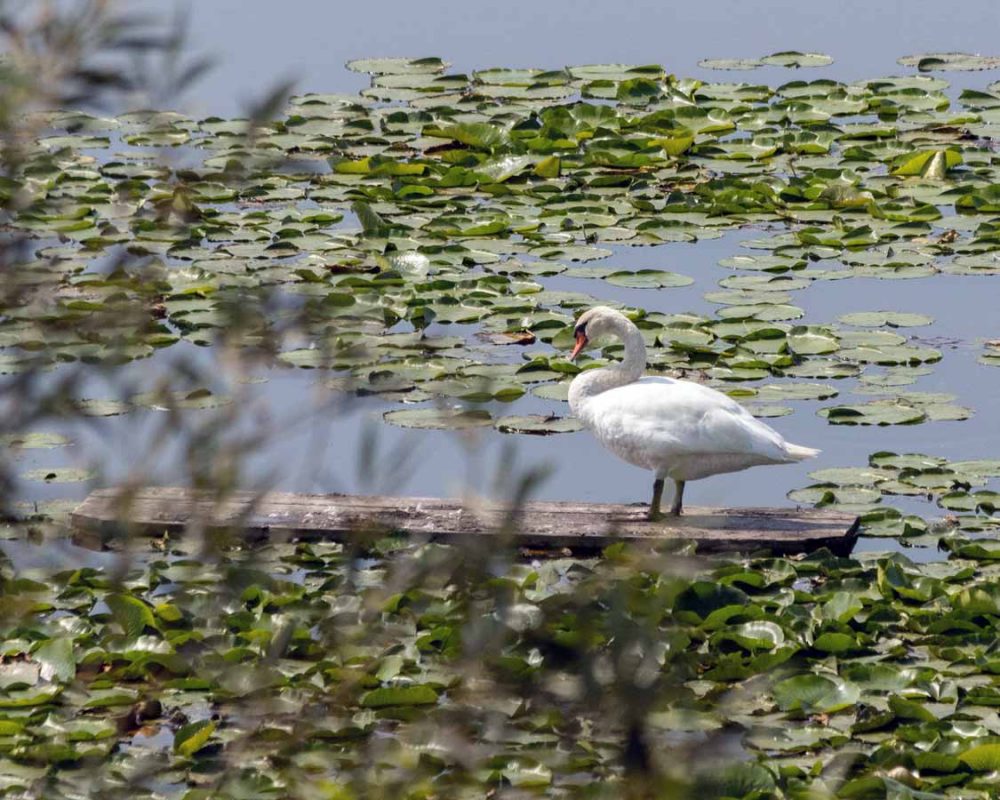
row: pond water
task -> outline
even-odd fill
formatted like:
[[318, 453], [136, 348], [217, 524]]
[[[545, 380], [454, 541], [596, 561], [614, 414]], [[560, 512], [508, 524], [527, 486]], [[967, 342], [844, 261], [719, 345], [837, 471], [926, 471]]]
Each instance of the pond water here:
[[[567, 2], [480, 4], [462, 2], [380, 3], [376, 20], [367, 6], [306, 0], [276, 5], [217, 0], [189, 5], [192, 51], [213, 54], [218, 66], [185, 96], [183, 110], [193, 115], [234, 115], [279, 78], [295, 78], [298, 91], [353, 93], [368, 85], [368, 77], [342, 69], [347, 59], [375, 55], [441, 55], [459, 72], [494, 64], [551, 68], [580, 63], [661, 63], [678, 75], [777, 84], [790, 73], [773, 68], [730, 74], [700, 69], [697, 60], [708, 57], [750, 57], [790, 48], [830, 53], [837, 62], [813, 76], [847, 81], [900, 73], [896, 57], [926, 50], [991, 51], [1000, 19], [1000, 5], [982, 0], [955, 7], [923, 0], [902, 7], [866, 2], [769, 2], [766, 9], [744, 2], [665, 3], [648, 0], [626, 5]], [[519, 469], [544, 466], [551, 470], [535, 494], [540, 499], [646, 502], [651, 477], [607, 454], [585, 433], [547, 437], [506, 437], [489, 429], [463, 434], [402, 430], [380, 423], [380, 413], [392, 406], [372, 400], [344, 404], [318, 388], [326, 376], [310, 370], [274, 369], [255, 376], [267, 380], [240, 388], [239, 402], [256, 406], [270, 435], [246, 465], [248, 483], [298, 491], [394, 492], [440, 496], [469, 492], [502, 493], [505, 476], [496, 476], [502, 448], [515, 447]], [[983, 340], [999, 334], [995, 278], [939, 275], [930, 280], [830, 280], [795, 294], [810, 323], [829, 322], [844, 313], [885, 308], [934, 316], [934, 326], [911, 331], [944, 351], [943, 361], [908, 390], [950, 393], [977, 413], [967, 421], [881, 428], [833, 426], [816, 416], [817, 402], [790, 402], [796, 413], [770, 422], [792, 441], [824, 450], [817, 462], [721, 476], [692, 485], [686, 498], [693, 505], [784, 505], [787, 490], [809, 484], [808, 471], [824, 467], [862, 465], [873, 451], [924, 452], [955, 459], [991, 458], [1000, 452], [1000, 434], [993, 403], [1000, 390], [1000, 371], [977, 363]], [[745, 229], [691, 245], [650, 248], [615, 247], [607, 265], [622, 269], [659, 268], [690, 275], [696, 283], [682, 289], [624, 289], [585, 279], [547, 278], [546, 288], [582, 291], [652, 311], [710, 313], [716, 308], [702, 296], [728, 275], [716, 262], [740, 252], [740, 242], [758, 235]], [[70, 433], [78, 445], [68, 450], [33, 451], [23, 457], [24, 469], [72, 464], [99, 468], [101, 484], [145, 473], [151, 482], [169, 483], [184, 474], [184, 453], [178, 448], [157, 450], [154, 459], [141, 445], [165, 424], [160, 413], [140, 410], [126, 416], [92, 420]], [[212, 355], [185, 342], [123, 370], [136, 387], [151, 384], [169, 360], [182, 356], [210, 366]], [[373, 479], [358, 472], [358, 452], [373, 429], [387, 466], [401, 452], [412, 453], [408, 462]], [[88, 489], [83, 485], [33, 487], [28, 499], [79, 499]], [[565, 405], [526, 396], [516, 403], [516, 413], [565, 413]], [[953, 90], [988, 83], [981, 73], [947, 73]], [[926, 501], [909, 499], [897, 505], [930, 517], [940, 513]], [[841, 401], [868, 399], [851, 395], [856, 380], [837, 381]], [[162, 1], [132, 0], [135, 8], [163, 11]], [[864, 546], [887, 548], [885, 539]]]
[[[847, 81], [899, 73], [898, 56], [931, 51], [957, 51], [993, 54], [1000, 17], [1000, 7], [990, 0], [972, 0], [957, 7], [934, 0], [913, 0], [903, 5], [855, 0], [833, 3], [822, 0], [768, 0], [764, 3], [718, 0], [690, 3], [643, 0], [622, 4], [567, 0], [509, 0], [503, 3], [470, 3], [459, 0], [427, 0], [418, 4], [397, 0], [380, 1], [376, 19], [365, 4], [302, 0], [279, 4], [257, 3], [250, 14], [241, 0], [176, 4], [190, 14], [191, 49], [217, 58], [216, 68], [186, 96], [193, 111], [231, 116], [277, 79], [295, 79], [303, 92], [354, 92], [369, 85], [366, 76], [343, 71], [344, 62], [359, 57], [437, 55], [453, 63], [456, 72], [497, 65], [550, 69], [568, 65], [596, 63], [661, 64], [678, 75], [720, 80], [720, 73], [698, 68], [701, 59], [753, 57], [787, 49], [829, 53], [836, 61], [822, 76]], [[776, 68], [729, 74], [769, 84], [788, 78]], [[983, 84], [981, 75], [954, 72], [949, 76], [957, 86]], [[171, 5], [160, 0], [131, 0], [130, 5], [159, 13]]]

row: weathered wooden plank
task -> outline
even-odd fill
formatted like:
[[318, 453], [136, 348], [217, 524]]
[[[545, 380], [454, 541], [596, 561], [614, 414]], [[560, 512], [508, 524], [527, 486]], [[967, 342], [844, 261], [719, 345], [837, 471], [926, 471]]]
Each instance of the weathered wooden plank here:
[[857, 536], [857, 520], [852, 516], [829, 511], [766, 508], [734, 509], [689, 508], [681, 519], [649, 523], [643, 506], [554, 502], [528, 502], [517, 513], [493, 504], [472, 505], [436, 498], [236, 492], [222, 500], [184, 488], [149, 487], [133, 490], [113, 488], [94, 491], [71, 516], [78, 543], [93, 547], [111, 544], [123, 531], [152, 536], [189, 530], [232, 529], [255, 538], [304, 538], [334, 540], [399, 531], [444, 542], [483, 536], [507, 536], [518, 546], [595, 550], [622, 539], [654, 542], [673, 539], [695, 540], [702, 552], [741, 551], [769, 548], [778, 553], [796, 553], [827, 547], [840, 554], [850, 553]]

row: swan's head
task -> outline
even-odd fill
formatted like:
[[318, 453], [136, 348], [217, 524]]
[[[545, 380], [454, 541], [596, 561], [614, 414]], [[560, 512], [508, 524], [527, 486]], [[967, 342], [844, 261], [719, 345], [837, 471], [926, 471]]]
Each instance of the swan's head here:
[[621, 331], [623, 323], [628, 325], [628, 318], [618, 311], [606, 306], [598, 306], [585, 311], [577, 320], [575, 328], [575, 345], [569, 357], [573, 361], [587, 346], [591, 341], [607, 334], [616, 334]]

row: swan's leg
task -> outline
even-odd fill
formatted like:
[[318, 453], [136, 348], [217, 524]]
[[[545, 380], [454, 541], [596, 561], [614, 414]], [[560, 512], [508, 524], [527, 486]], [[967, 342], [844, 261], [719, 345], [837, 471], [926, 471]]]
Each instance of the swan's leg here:
[[648, 520], [655, 521], [661, 519], [663, 515], [660, 510], [660, 505], [664, 487], [664, 479], [658, 478], [654, 481], [653, 490], [653, 495], [648, 514]]
[[675, 491], [673, 503], [670, 511], [670, 515], [675, 516], [680, 516], [682, 513], [682, 501], [685, 484], [685, 481], [681, 480], [675, 480]]

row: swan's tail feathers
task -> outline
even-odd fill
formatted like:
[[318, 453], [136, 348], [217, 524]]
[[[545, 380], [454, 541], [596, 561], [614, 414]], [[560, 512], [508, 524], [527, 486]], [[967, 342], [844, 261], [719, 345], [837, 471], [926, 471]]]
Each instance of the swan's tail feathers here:
[[821, 453], [821, 450], [787, 443], [785, 449], [787, 454], [792, 461], [800, 461], [815, 457]]

